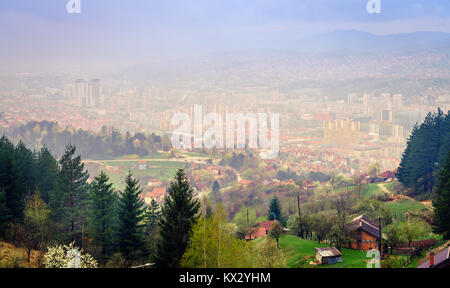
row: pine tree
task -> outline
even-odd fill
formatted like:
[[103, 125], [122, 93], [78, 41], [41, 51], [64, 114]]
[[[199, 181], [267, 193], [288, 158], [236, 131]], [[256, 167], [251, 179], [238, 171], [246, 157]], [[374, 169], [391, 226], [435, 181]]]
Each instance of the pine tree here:
[[433, 201], [434, 211], [434, 232], [442, 234], [446, 240], [450, 240], [450, 150], [449, 150], [447, 158], [440, 172], [439, 178], [439, 182], [437, 190], [437, 200]]
[[186, 249], [189, 239], [189, 234], [192, 226], [196, 221], [200, 206], [199, 201], [194, 199], [193, 190], [190, 185], [183, 169], [179, 169], [177, 172], [168, 189], [168, 194], [162, 208], [162, 218], [159, 224], [161, 240], [158, 244], [155, 262], [158, 267], [179, 267], [181, 259]]
[[0, 188], [4, 188], [6, 205], [12, 218], [11, 220], [15, 222], [20, 221], [23, 217], [23, 213], [26, 193], [24, 183], [16, 161], [14, 145], [4, 136], [0, 140]]
[[34, 191], [36, 187], [35, 162], [36, 155], [30, 150], [29, 150], [21, 140], [17, 145], [14, 150], [14, 162], [16, 166], [17, 172], [15, 176], [16, 181], [20, 181], [20, 188], [23, 189], [26, 195], [31, 195]]
[[62, 241], [69, 243], [75, 241], [78, 246], [83, 247], [84, 233], [86, 229], [86, 224], [89, 186], [87, 183], [89, 176], [86, 170], [84, 172], [84, 165], [81, 161], [81, 156], [73, 157], [76, 151], [76, 147], [69, 144], [66, 148], [65, 152], [59, 162], [60, 169], [57, 178], [57, 189], [51, 193], [50, 197], [49, 205], [52, 212], [52, 219], [56, 225], [57, 232], [60, 236]]
[[140, 253], [144, 252], [145, 245], [144, 240], [144, 227], [143, 222], [145, 215], [145, 204], [141, 197], [142, 190], [137, 180], [133, 178], [131, 172], [130, 172], [125, 181], [126, 185], [125, 190], [120, 194], [119, 215], [119, 247], [120, 251], [128, 263], [129, 264]]
[[268, 220], [278, 220], [284, 227], [286, 220], [284, 216], [283, 216], [280, 203], [277, 197], [273, 197], [270, 203], [269, 207], [268, 216]]
[[37, 187], [41, 193], [42, 198], [47, 204], [49, 201], [49, 196], [56, 188], [56, 181], [58, 173], [58, 164], [56, 160], [53, 156], [48, 148], [45, 146], [40, 149], [37, 155], [36, 165], [37, 169], [36, 174], [36, 183]]
[[102, 170], [100, 175], [95, 178], [91, 185], [90, 194], [89, 217], [88, 216], [89, 228], [89, 235], [93, 240], [93, 244], [99, 251], [100, 257], [102, 262], [106, 261], [106, 258], [114, 252], [116, 241], [116, 236], [118, 217], [117, 218], [118, 198], [109, 181], [109, 178]]
[[212, 191], [212, 195], [214, 196], [214, 200], [217, 202], [220, 202], [221, 200], [220, 189], [221, 189], [220, 185], [216, 179], [213, 184]]
[[6, 202], [6, 194], [4, 188], [0, 188], [0, 239], [6, 235], [6, 232], [8, 228], [10, 220], [11, 220], [11, 216], [7, 207]]
[[414, 189], [415, 194], [424, 194], [430, 196], [433, 192], [436, 185], [436, 176], [445, 159], [445, 154], [450, 148], [450, 114], [444, 115], [440, 108], [436, 113], [428, 113], [424, 121], [421, 125], [415, 125], [407, 144], [407, 148], [403, 154], [401, 162], [398, 169], [397, 176], [400, 182], [406, 187]]
[[158, 224], [161, 218], [162, 212], [161, 214], [160, 206], [153, 198], [151, 202], [146, 208], [145, 217], [144, 222], [145, 220], [145, 239], [146, 247], [148, 251], [151, 255], [154, 255], [156, 251], [159, 238], [158, 228]]
[[153, 233], [157, 228], [162, 215], [160, 209], [159, 205], [153, 198], [149, 206], [147, 207], [145, 216], [146, 228], [146, 233], [149, 234]]

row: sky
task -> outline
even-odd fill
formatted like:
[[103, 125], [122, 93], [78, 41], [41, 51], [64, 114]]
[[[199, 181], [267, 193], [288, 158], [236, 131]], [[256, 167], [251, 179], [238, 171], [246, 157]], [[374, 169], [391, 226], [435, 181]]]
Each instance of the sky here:
[[337, 30], [358, 30], [382, 35], [386, 34], [422, 31], [433, 31], [450, 32], [450, 0], [380, 0], [382, 9], [380, 14], [369, 14], [366, 9], [367, 0], [81, 0], [81, 14], [69, 14], [66, 10], [67, 0], [0, 0], [0, 60], [6, 65], [22, 66], [49, 64], [61, 66], [75, 63], [81, 65], [96, 63], [135, 63], [219, 51], [228, 51], [262, 49], [289, 49], [292, 41], [300, 41], [302, 37], [330, 32]]

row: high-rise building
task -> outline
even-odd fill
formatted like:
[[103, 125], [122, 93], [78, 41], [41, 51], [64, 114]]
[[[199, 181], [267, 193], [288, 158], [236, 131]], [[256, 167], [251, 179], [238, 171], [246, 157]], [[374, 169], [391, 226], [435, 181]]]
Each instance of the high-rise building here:
[[75, 81], [74, 96], [77, 100], [78, 105], [81, 107], [94, 107], [94, 106], [98, 107], [101, 102], [101, 88], [99, 79], [95, 79], [88, 83], [88, 82], [82, 79], [78, 79]]
[[82, 79], [77, 79], [75, 83], [75, 93], [74, 97], [77, 99], [79, 107], [87, 107], [88, 105], [88, 86], [86, 81]]
[[98, 79], [93, 79], [91, 82], [91, 105], [96, 107], [100, 107], [101, 99], [101, 93], [100, 80]]
[[403, 95], [401, 94], [394, 94], [393, 96], [394, 108], [397, 109], [401, 109], [403, 106]]
[[360, 122], [355, 122], [347, 120], [337, 120], [333, 121], [324, 121], [324, 144], [333, 144], [341, 146], [356, 146], [359, 144], [360, 128]]
[[383, 109], [381, 112], [381, 120], [384, 121], [392, 122], [393, 120], [393, 111], [390, 109]]
[[366, 107], [370, 105], [370, 94], [366, 93], [363, 95], [363, 105], [366, 106]]
[[349, 105], [353, 105], [355, 102], [357, 95], [355, 93], [351, 93], [347, 95], [348, 101], [348, 103]]

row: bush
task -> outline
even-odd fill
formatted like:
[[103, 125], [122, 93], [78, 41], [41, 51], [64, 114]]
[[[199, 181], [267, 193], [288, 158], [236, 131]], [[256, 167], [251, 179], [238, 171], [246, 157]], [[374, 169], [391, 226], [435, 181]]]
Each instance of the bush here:
[[381, 261], [381, 267], [384, 268], [402, 268], [408, 265], [409, 263], [408, 259], [405, 258], [400, 256], [391, 256], [393, 255], [389, 256], [385, 259]]
[[25, 266], [23, 266], [23, 263], [26, 262], [26, 257], [21, 253], [16, 252], [12, 252], [8, 258], [9, 259], [1, 258], [0, 259], [0, 268], [25, 268]]
[[49, 247], [48, 251], [45, 255], [45, 259], [44, 264], [45, 268], [97, 268], [98, 264], [96, 260], [89, 254], [85, 253], [77, 247], [74, 247], [74, 241], [69, 246], [63, 245], [58, 245], [54, 247]]
[[108, 260], [105, 266], [105, 268], [127, 268], [126, 262], [125, 258], [120, 254], [122, 253], [116, 253]]

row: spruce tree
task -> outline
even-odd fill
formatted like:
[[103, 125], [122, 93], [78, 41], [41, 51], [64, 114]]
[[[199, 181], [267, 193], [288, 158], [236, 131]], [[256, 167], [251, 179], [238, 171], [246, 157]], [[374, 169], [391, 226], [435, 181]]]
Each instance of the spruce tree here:
[[138, 254], [144, 252], [145, 247], [144, 238], [144, 226], [143, 222], [145, 215], [145, 204], [141, 197], [142, 190], [137, 180], [133, 178], [131, 172], [130, 172], [125, 180], [126, 184], [124, 191], [120, 194], [119, 213], [119, 248], [128, 265], [133, 261]]
[[13, 144], [4, 135], [0, 140], [0, 188], [4, 188], [6, 205], [12, 218], [11, 220], [15, 222], [20, 221], [23, 217], [23, 211], [24, 209], [26, 192], [22, 175], [18, 167], [15, 155], [15, 149]]
[[447, 158], [440, 172], [439, 178], [439, 182], [437, 190], [437, 200], [433, 201], [434, 211], [434, 225], [433, 229], [435, 233], [443, 234], [443, 236], [446, 240], [450, 240], [450, 150], [449, 150]]
[[17, 187], [23, 190], [26, 195], [31, 195], [34, 191], [36, 187], [36, 178], [35, 171], [36, 173], [35, 165], [36, 161], [35, 160], [36, 156], [32, 151], [28, 149], [21, 140], [17, 145], [14, 150], [14, 162], [16, 166], [16, 172], [15, 179], [21, 185]]
[[83, 247], [83, 242], [87, 225], [86, 220], [87, 216], [88, 196], [89, 186], [87, 182], [89, 176], [87, 171], [84, 171], [84, 165], [81, 161], [81, 156], [74, 157], [76, 150], [75, 146], [70, 144], [66, 146], [65, 152], [59, 162], [60, 169], [57, 178], [57, 186], [56, 190], [51, 192], [49, 204], [52, 214], [52, 219], [56, 225], [56, 231], [61, 240], [67, 243], [75, 241], [77, 246]]
[[58, 173], [58, 164], [56, 160], [51, 153], [49, 149], [45, 146], [43, 146], [37, 155], [36, 166], [37, 169], [36, 174], [36, 184], [38, 189], [41, 193], [42, 198], [47, 204], [49, 201], [49, 196], [56, 188], [56, 181]]
[[100, 174], [95, 178], [91, 185], [90, 193], [89, 214], [88, 220], [89, 224], [89, 234], [93, 241], [93, 245], [99, 253], [102, 262], [105, 262], [107, 257], [111, 255], [114, 251], [116, 242], [116, 236], [118, 217], [117, 218], [118, 198], [113, 188], [111, 183], [109, 183], [109, 178], [102, 170]]
[[0, 188], [0, 239], [6, 236], [6, 232], [7, 232], [10, 220], [11, 220], [11, 216], [6, 204], [6, 194], [4, 188]]
[[415, 126], [407, 143], [407, 148], [403, 154], [401, 162], [398, 169], [397, 176], [400, 182], [406, 187], [414, 189], [414, 194], [424, 194], [431, 197], [436, 185], [436, 176], [445, 159], [445, 155], [450, 148], [450, 114], [444, 115], [440, 108], [436, 113], [428, 113], [423, 123]]
[[163, 267], [172, 268], [179, 267], [181, 259], [185, 251], [189, 241], [189, 234], [192, 226], [196, 221], [200, 206], [199, 200], [194, 199], [193, 190], [188, 181], [183, 169], [179, 169], [177, 172], [168, 189], [168, 193], [162, 208], [162, 218], [159, 224], [161, 240], [158, 244], [155, 260], [156, 267]]
[[275, 197], [277, 196], [273, 197], [270, 203], [269, 207], [268, 216], [267, 214], [268, 220], [277, 220], [284, 226], [286, 223], [284, 216], [283, 216], [280, 203], [277, 197]]
[[146, 208], [145, 219], [145, 237], [146, 247], [148, 251], [151, 255], [154, 255], [156, 250], [159, 236], [158, 229], [158, 224], [161, 218], [161, 213], [160, 206], [153, 198], [151, 202]]
[[149, 234], [153, 233], [157, 228], [159, 222], [161, 218], [161, 213], [159, 205], [153, 198], [150, 204], [146, 209], [145, 219], [146, 225], [146, 233]]
[[213, 184], [212, 191], [212, 195], [214, 196], [214, 200], [217, 202], [221, 202], [221, 198], [220, 191], [221, 188], [220, 185], [216, 179]]

